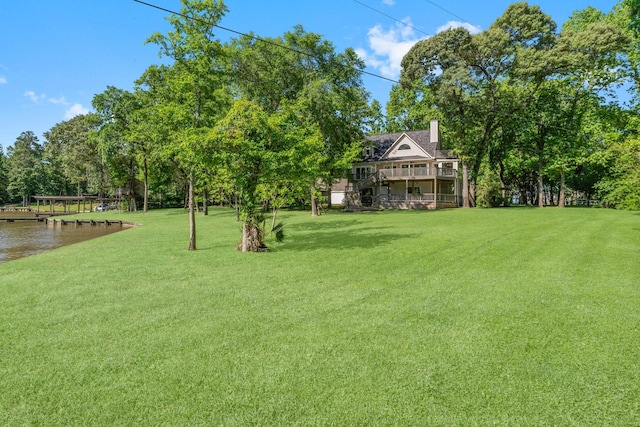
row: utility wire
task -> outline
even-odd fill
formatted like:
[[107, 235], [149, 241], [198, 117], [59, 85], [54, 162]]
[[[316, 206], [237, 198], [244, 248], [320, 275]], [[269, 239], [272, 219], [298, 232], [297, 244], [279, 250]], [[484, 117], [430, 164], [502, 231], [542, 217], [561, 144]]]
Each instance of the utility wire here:
[[480, 31], [484, 31], [481, 28], [475, 25], [470, 23], [469, 21], [462, 17], [458, 15], [457, 15], [449, 10], [430, 0], [425, 0], [425, 1], [449, 14], [465, 23], [466, 23], [472, 26]]
[[354, 2], [359, 4], [374, 11], [375, 12], [395, 21], [396, 22], [423, 34], [429, 36], [431, 35], [403, 21], [397, 19], [377, 9], [362, 2], [358, 0], [353, 0]]
[[[390, 19], [405, 26], [428, 36], [431, 35], [407, 23], [397, 19], [377, 9], [358, 0], [353, 0], [353, 1]], [[483, 30], [476, 25], [472, 24], [467, 20], [460, 16], [452, 12], [430, 0], [424, 0], [427, 2], [449, 14], [467, 24], [481, 31]]]
[[[238, 31], [218, 25], [213, 24], [213, 26], [222, 30], [250, 38], [253, 40], [258, 41], [291, 51], [299, 54], [308, 56], [313, 58], [314, 56], [308, 53], [286, 46], [264, 39], [260, 37]], [[191, 20], [201, 20], [196, 17], [191, 17], [181, 13], [159, 6], [140, 0], [133, 0], [134, 2], [165, 12]], [[399, 84], [399, 81], [389, 78], [354, 67], [348, 67], [367, 75], [394, 83]]]

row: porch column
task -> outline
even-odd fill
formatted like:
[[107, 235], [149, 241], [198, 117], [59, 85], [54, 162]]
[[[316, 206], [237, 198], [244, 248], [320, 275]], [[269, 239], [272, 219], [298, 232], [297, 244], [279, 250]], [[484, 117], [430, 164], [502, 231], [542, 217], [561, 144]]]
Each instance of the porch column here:
[[438, 208], [438, 173], [439, 169], [437, 164], [435, 164], [434, 167], [435, 167], [434, 182], [434, 197], [435, 207]]
[[458, 176], [454, 177], [454, 199], [456, 207], [458, 206], [458, 194], [457, 196], [458, 188], [457, 177]]

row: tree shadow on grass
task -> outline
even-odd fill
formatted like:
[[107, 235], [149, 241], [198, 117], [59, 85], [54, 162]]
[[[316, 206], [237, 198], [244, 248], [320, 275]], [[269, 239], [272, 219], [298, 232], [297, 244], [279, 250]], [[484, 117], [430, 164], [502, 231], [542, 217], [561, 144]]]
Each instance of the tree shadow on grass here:
[[302, 223], [288, 224], [285, 218], [284, 222], [287, 230], [303, 231], [301, 232], [321, 230], [324, 231], [329, 229], [334, 230], [340, 230], [344, 231], [349, 229], [351, 227], [355, 227], [362, 223], [356, 219], [344, 220], [327, 222], [317, 221], [307, 221]]
[[304, 251], [318, 249], [366, 249], [388, 244], [401, 239], [416, 237], [415, 233], [399, 233], [388, 227], [355, 227], [360, 223], [356, 220], [347, 220], [338, 222], [324, 223], [311, 222], [294, 225], [288, 232], [283, 244], [277, 248], [277, 251]]

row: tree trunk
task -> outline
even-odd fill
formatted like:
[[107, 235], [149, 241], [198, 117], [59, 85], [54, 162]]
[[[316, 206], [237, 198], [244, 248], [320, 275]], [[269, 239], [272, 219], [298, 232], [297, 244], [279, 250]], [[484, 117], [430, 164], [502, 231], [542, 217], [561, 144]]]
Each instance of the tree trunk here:
[[274, 205], [272, 209], [272, 219], [270, 231], [271, 232], [275, 229], [276, 223], [276, 219], [278, 211], [278, 208]]
[[464, 160], [462, 163], [462, 192], [463, 204], [463, 208], [470, 208], [469, 193], [468, 167], [466, 162]]
[[565, 207], [565, 172], [564, 168], [561, 168], [560, 178], [560, 186], [558, 200], [558, 207], [563, 208]]
[[542, 164], [542, 156], [540, 156], [538, 162], [538, 175], [537, 179], [538, 191], [537, 190], [538, 196], [538, 207], [542, 208], [543, 206], [544, 208], [544, 194], [543, 185]]
[[317, 201], [315, 194], [315, 185], [312, 184], [310, 188], [311, 198], [311, 213], [313, 217], [319, 216], [318, 202]]
[[208, 200], [208, 193], [206, 189], [203, 189], [203, 216], [207, 216], [208, 214], [208, 203], [207, 198]]
[[543, 176], [543, 158], [545, 139], [545, 130], [544, 125], [540, 124], [538, 130], [538, 139], [537, 143], [538, 155], [538, 163], [537, 180], [538, 190], [537, 192], [538, 196], [538, 207], [544, 207]]
[[242, 240], [240, 246], [240, 250], [244, 252], [257, 252], [265, 250], [262, 240], [262, 235], [261, 231], [256, 223], [254, 219], [248, 219], [243, 223], [242, 234]]
[[148, 208], [148, 189], [149, 185], [148, 180], [148, 163], [147, 159], [146, 154], [144, 155], [143, 166], [144, 191], [143, 199], [144, 197], [143, 206], [143, 211], [146, 215]]
[[474, 177], [469, 183], [469, 203], [470, 207], [476, 207], [476, 180]]
[[544, 205], [544, 182], [542, 178], [542, 150], [539, 150], [538, 157], [538, 207], [543, 209]]
[[502, 200], [501, 205], [503, 205], [504, 206], [507, 199], [507, 197], [506, 190], [507, 192], [506, 184], [504, 176], [505, 172], [505, 168], [503, 163], [504, 162], [500, 161], [498, 162], [499, 166], [499, 178], [501, 186], [501, 192]]
[[188, 196], [189, 212], [189, 242], [188, 251], [196, 251], [196, 231], [194, 199], [194, 174], [191, 170], [189, 177], [189, 192]]

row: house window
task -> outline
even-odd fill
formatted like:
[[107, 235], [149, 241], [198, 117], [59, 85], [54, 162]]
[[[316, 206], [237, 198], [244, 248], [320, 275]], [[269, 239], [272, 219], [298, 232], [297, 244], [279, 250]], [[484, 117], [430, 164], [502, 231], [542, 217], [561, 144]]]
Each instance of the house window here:
[[371, 176], [371, 168], [367, 166], [368, 167], [356, 167], [354, 172], [354, 179], [357, 180], [361, 180], [367, 178], [370, 174]]
[[421, 194], [421, 187], [417, 186], [413, 186], [415, 187], [407, 187], [407, 194]]
[[412, 148], [407, 144], [401, 144], [398, 148], [398, 150], [409, 150]]

